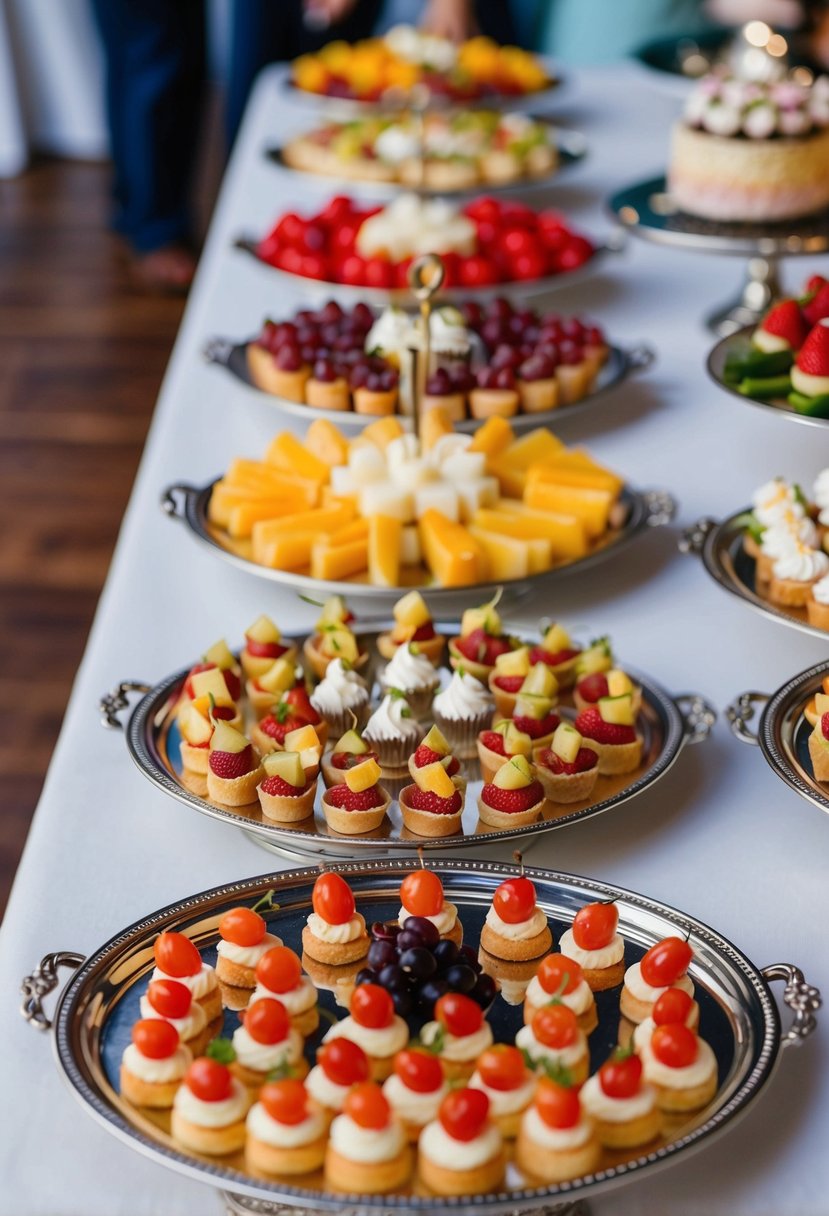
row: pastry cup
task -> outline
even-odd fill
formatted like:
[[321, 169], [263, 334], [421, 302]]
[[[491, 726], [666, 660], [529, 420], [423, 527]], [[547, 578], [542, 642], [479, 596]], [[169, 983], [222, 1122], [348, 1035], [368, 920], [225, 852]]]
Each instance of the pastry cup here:
[[135, 1106], [158, 1110], [169, 1109], [173, 1106], [175, 1095], [181, 1084], [181, 1078], [167, 1082], [149, 1082], [130, 1072], [122, 1063], [120, 1069], [120, 1092], [122, 1097]]
[[457, 644], [458, 638], [449, 638], [449, 665], [455, 670], [462, 666], [464, 671], [478, 680], [484, 685], [488, 685], [489, 677], [494, 670], [494, 664], [490, 665], [470, 660], [458, 649]]
[[495, 775], [502, 765], [506, 763], [511, 757], [499, 754], [485, 745], [479, 736], [476, 743], [482, 778], [485, 783], [491, 783]]
[[520, 401], [518, 391], [511, 389], [492, 389], [474, 388], [469, 395], [469, 406], [472, 417], [476, 419], [486, 419], [493, 416], [510, 417], [514, 416], [518, 411]]
[[599, 770], [598, 763], [586, 771], [572, 774], [564, 773], [557, 774], [543, 764], [537, 763], [536, 770], [538, 778], [541, 782], [548, 800], [554, 803], [569, 803], [585, 801], [590, 797], [598, 780]]
[[421, 414], [425, 415], [430, 409], [439, 408], [443, 410], [450, 421], [455, 422], [462, 422], [467, 418], [466, 397], [462, 392], [448, 394], [444, 396], [424, 394], [421, 405]]
[[513, 1140], [518, 1136], [523, 1116], [526, 1110], [532, 1102], [532, 1097], [525, 1107], [517, 1111], [499, 1115], [490, 1113], [490, 1117], [501, 1133], [502, 1137], [506, 1140]]
[[671, 1113], [678, 1112], [689, 1112], [701, 1109], [709, 1103], [717, 1092], [717, 1074], [715, 1068], [709, 1077], [702, 1083], [693, 1087], [677, 1088], [665, 1086], [650, 1080], [649, 1082], [657, 1092], [657, 1105], [660, 1110]]
[[532, 381], [518, 380], [518, 388], [523, 412], [528, 413], [544, 412], [556, 408], [559, 403], [559, 386], [555, 375], [548, 378]]
[[433, 705], [433, 720], [445, 738], [453, 755], [462, 760], [474, 758], [477, 753], [477, 739], [481, 731], [489, 727], [493, 715], [489, 708], [472, 718], [460, 719], [446, 717]]
[[297, 796], [279, 795], [274, 795], [266, 793], [260, 784], [257, 788], [262, 813], [267, 819], [282, 823], [299, 822], [313, 815], [317, 790], [316, 781], [313, 781], [309, 788]]
[[404, 825], [412, 832], [422, 837], [439, 838], [454, 835], [462, 831], [462, 822], [464, 791], [461, 791], [462, 801], [460, 810], [451, 814], [438, 814], [410, 806], [409, 798], [411, 790], [418, 787], [409, 784], [399, 793], [398, 800]]
[[513, 813], [500, 811], [487, 805], [479, 795], [478, 800], [479, 816], [482, 822], [492, 827], [504, 829], [516, 826], [524, 826], [535, 822], [541, 817], [545, 804], [544, 798], [527, 810]]
[[829, 606], [818, 602], [810, 591], [806, 604], [807, 616], [808, 622], [814, 627], [824, 630], [829, 631]]
[[[271, 1069], [263, 1071], [251, 1069], [235, 1059], [229, 1066], [232, 1073], [247, 1089], [256, 1091], [262, 1087], [266, 1082]], [[309, 1073], [309, 1064], [303, 1055], [293, 1063], [288, 1065], [287, 1069], [292, 1079], [302, 1080]]]
[[325, 1157], [325, 1180], [329, 1188], [353, 1195], [360, 1194], [383, 1194], [400, 1189], [407, 1183], [412, 1171], [412, 1154], [407, 1143], [399, 1154], [389, 1160], [369, 1163], [354, 1161], [337, 1152], [329, 1140]]
[[383, 416], [389, 416], [395, 414], [398, 398], [398, 388], [386, 391], [373, 391], [364, 387], [355, 390], [353, 394], [353, 407], [355, 412], [362, 415]]
[[322, 808], [329, 827], [337, 833], [350, 836], [363, 834], [379, 827], [386, 815], [391, 802], [388, 792], [380, 787], [384, 799], [380, 806], [366, 810], [351, 811], [331, 805], [328, 800], [328, 790], [322, 795]]
[[337, 768], [332, 765], [331, 761], [332, 751], [323, 756], [321, 763], [321, 770], [324, 783], [327, 788], [337, 784], [343, 784], [346, 770]]
[[305, 384], [305, 400], [308, 405], [315, 408], [339, 412], [349, 411], [351, 407], [351, 399], [348, 384], [344, 377], [339, 377], [332, 381], [320, 381], [310, 375]]
[[[324, 654], [319, 645], [319, 634], [314, 634], [307, 638], [303, 644], [303, 655], [315, 676], [320, 680], [324, 678], [329, 664], [336, 656]], [[352, 668], [359, 673], [367, 666], [370, 657], [368, 652], [360, 652]]]
[[305, 403], [305, 386], [311, 374], [311, 366], [305, 365], [293, 372], [285, 371], [279, 368], [273, 355], [262, 346], [250, 342], [247, 347], [247, 364], [253, 382], [261, 390], [297, 403]]
[[773, 603], [786, 607], [806, 607], [811, 596], [812, 583], [800, 580], [777, 578], [772, 570], [767, 592], [769, 598]]
[[808, 746], [815, 779], [821, 782], [829, 781], [829, 742], [825, 743], [821, 741], [820, 725], [818, 722], [808, 739]]
[[[598, 1015], [596, 1003], [593, 999], [587, 1009], [577, 1015], [578, 1026], [587, 1036], [598, 1026]], [[535, 1005], [531, 1000], [525, 998], [523, 1009], [523, 1019], [525, 1025], [531, 1025], [533, 1018], [542, 1006]], [[553, 997], [549, 996], [551, 1002]]]
[[574, 365], [566, 365], [560, 364], [556, 369], [555, 374], [559, 392], [559, 405], [568, 405], [580, 400], [587, 394], [591, 377], [591, 370], [588, 364], [583, 361]]
[[277, 1147], [259, 1140], [249, 1134], [245, 1146], [246, 1163], [250, 1169], [267, 1175], [286, 1176], [297, 1176], [314, 1172], [321, 1168], [325, 1159], [328, 1135], [327, 1130], [321, 1136], [307, 1144], [287, 1148]]
[[239, 656], [242, 669], [248, 680], [254, 680], [268, 672], [273, 664], [278, 659], [295, 662], [297, 653], [296, 645], [292, 644], [285, 648], [281, 654], [276, 658], [250, 655], [246, 648], [242, 649]]
[[601, 1150], [597, 1139], [592, 1135], [584, 1144], [572, 1149], [553, 1150], [536, 1143], [521, 1129], [516, 1144], [515, 1160], [519, 1168], [530, 1177], [548, 1185], [572, 1180], [594, 1172], [599, 1164]]
[[495, 701], [496, 712], [504, 719], [511, 718], [516, 704], [518, 693], [506, 691], [498, 686], [496, 682], [496, 669], [492, 668], [487, 677], [487, 683]]
[[223, 1156], [242, 1149], [246, 1140], [246, 1124], [244, 1118], [238, 1121], [223, 1127], [204, 1127], [186, 1120], [173, 1108], [171, 1122], [171, 1132], [174, 1139], [182, 1146], [196, 1152], [211, 1156]]
[[260, 764], [250, 772], [237, 778], [226, 778], [218, 777], [207, 764], [207, 794], [212, 801], [228, 806], [241, 806], [256, 801], [258, 784], [264, 779], [265, 773]]
[[643, 742], [642, 737], [637, 735], [634, 741], [626, 744], [604, 744], [585, 736], [586, 745], [598, 755], [598, 763], [597, 770], [599, 775], [621, 775], [634, 771], [639, 767], [642, 758]]
[[509, 939], [500, 935], [485, 923], [481, 931], [480, 945], [490, 955], [510, 961], [522, 962], [539, 958], [547, 953], [552, 947], [553, 942], [551, 930], [547, 926], [540, 932], [527, 939]]
[[613, 1122], [597, 1118], [593, 1119], [595, 1133], [600, 1144], [609, 1149], [624, 1149], [635, 1148], [649, 1143], [661, 1134], [662, 1118], [658, 1108], [655, 1104], [652, 1110], [634, 1119], [624, 1122]]
[[360, 936], [344, 943], [327, 942], [313, 934], [309, 927], [305, 925], [302, 932], [302, 946], [304, 954], [316, 962], [329, 966], [339, 966], [360, 961], [367, 955], [370, 944], [370, 938], [364, 927]]
[[[425, 654], [435, 667], [440, 667], [446, 640], [443, 635], [437, 633], [431, 638], [425, 639], [416, 643], [421, 653]], [[384, 659], [389, 660], [393, 657], [399, 646], [407, 643], [399, 643], [394, 641], [390, 632], [378, 636], [376, 645], [379, 653]]]
[[180, 746], [180, 753], [183, 767], [191, 772], [203, 775], [207, 775], [209, 746], [198, 747], [191, 745], [182, 738]]
[[422, 1152], [419, 1155], [418, 1167], [420, 1178], [426, 1187], [435, 1194], [445, 1196], [462, 1196], [474, 1194], [483, 1194], [501, 1188], [505, 1176], [506, 1158], [502, 1149], [495, 1157], [474, 1168], [455, 1170], [436, 1164]]

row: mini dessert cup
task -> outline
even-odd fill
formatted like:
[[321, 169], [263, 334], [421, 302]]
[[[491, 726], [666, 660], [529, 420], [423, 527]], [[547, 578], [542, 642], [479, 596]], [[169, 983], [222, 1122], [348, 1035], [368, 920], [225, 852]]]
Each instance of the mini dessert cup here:
[[453, 813], [434, 813], [424, 809], [413, 807], [410, 800], [412, 791], [417, 789], [417, 785], [406, 785], [399, 795], [398, 800], [404, 825], [410, 831], [419, 837], [440, 838], [451, 836], [462, 832], [462, 820], [464, 800], [464, 792], [460, 788], [461, 802], [460, 810]]
[[391, 804], [391, 797], [383, 787], [379, 787], [384, 800], [377, 806], [366, 810], [350, 810], [332, 804], [330, 800], [330, 790], [326, 790], [322, 797], [322, 809], [329, 827], [338, 834], [351, 836], [360, 835], [378, 829], [385, 817]]

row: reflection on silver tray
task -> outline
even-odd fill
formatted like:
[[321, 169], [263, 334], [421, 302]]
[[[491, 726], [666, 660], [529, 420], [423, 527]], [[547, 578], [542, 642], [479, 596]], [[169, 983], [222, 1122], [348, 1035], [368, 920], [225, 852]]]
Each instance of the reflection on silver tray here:
[[[635, 1153], [609, 1155], [602, 1170], [557, 1187], [534, 1187], [511, 1166], [502, 1192], [449, 1200], [414, 1193], [383, 1196], [335, 1195], [323, 1189], [321, 1178], [257, 1180], [243, 1170], [238, 1156], [223, 1160], [200, 1158], [180, 1150], [163, 1125], [165, 1117], [150, 1117], [122, 1101], [117, 1091], [117, 1065], [139, 996], [153, 964], [152, 946], [157, 934], [164, 929], [185, 931], [210, 960], [218, 937], [218, 920], [230, 907], [251, 903], [275, 887], [280, 907], [267, 921], [291, 947], [298, 947], [317, 868], [268, 875], [205, 892], [160, 911], [124, 930], [89, 958], [71, 954], [49, 955], [24, 983], [24, 1016], [43, 1030], [51, 1025], [43, 1007], [44, 996], [58, 986], [58, 966], [70, 966], [77, 971], [60, 998], [53, 1024], [58, 1067], [85, 1109], [113, 1134], [144, 1155], [192, 1178], [255, 1201], [236, 1200], [243, 1211], [261, 1211], [260, 1202], [282, 1202], [312, 1210], [356, 1207], [361, 1211], [440, 1213], [508, 1212], [548, 1207], [551, 1200], [589, 1195], [651, 1173], [656, 1167], [681, 1158], [725, 1130], [759, 1095], [787, 1044], [803, 1041], [814, 1028], [820, 995], [790, 963], [758, 969], [728, 941], [702, 923], [653, 900], [595, 881], [550, 871], [529, 870], [541, 908], [551, 920], [556, 940], [584, 902], [615, 900], [628, 963], [638, 960], [651, 944], [670, 934], [687, 935], [695, 955], [690, 970], [701, 1012], [700, 1029], [715, 1051], [719, 1070], [718, 1094], [705, 1109], [684, 1119], [666, 1137]], [[514, 866], [482, 862], [447, 861], [435, 865], [448, 899], [458, 906], [469, 942], [474, 946], [497, 883], [517, 872]], [[359, 863], [341, 867], [367, 920], [397, 918], [400, 882], [417, 860]], [[598, 1067], [619, 1040], [618, 990], [598, 994], [599, 1026], [591, 1035], [591, 1067]], [[501, 994], [489, 1013], [496, 1039], [511, 1039], [521, 1024], [521, 1004], [510, 1004]], [[768, 983], [785, 979], [784, 1000], [793, 1012], [792, 1025], [784, 1032]], [[321, 994], [322, 1007], [335, 1010], [334, 998], [329, 990]]]
[[[512, 430], [518, 433], [541, 426], [554, 424], [560, 419], [582, 411], [595, 403], [606, 391], [614, 388], [630, 376], [651, 366], [655, 357], [652, 349], [644, 344], [627, 349], [612, 346], [607, 360], [600, 370], [593, 389], [587, 396], [578, 401], [549, 410], [535, 413], [520, 413], [509, 419]], [[224, 367], [249, 387], [255, 388], [250, 375], [247, 357], [248, 343], [234, 343], [224, 339], [212, 339], [205, 344], [204, 355], [208, 361]], [[332, 412], [289, 400], [257, 389], [264, 399], [282, 412], [310, 422], [316, 419], [332, 420]], [[342, 430], [361, 429], [377, 418], [350, 410], [335, 413], [336, 425]], [[480, 420], [468, 419], [454, 425], [454, 430], [471, 434], [480, 424]], [[412, 423], [406, 415], [397, 415], [404, 426], [410, 428]]]
[[713, 347], [708, 357], [706, 365], [709, 375], [721, 387], [739, 400], [785, 417], [792, 421], [822, 428], [829, 426], [829, 418], [814, 417], [800, 413], [791, 406], [785, 398], [769, 400], [748, 396], [726, 381], [724, 371], [727, 358], [732, 353], [744, 353], [749, 345], [749, 340], [755, 329], [755, 325], [748, 325], [725, 337]]
[[[637, 725], [644, 738], [642, 765], [624, 776], [600, 777], [591, 801], [571, 804], [548, 804], [543, 821], [502, 831], [486, 825], [478, 819], [477, 798], [482, 784], [477, 760], [465, 762], [462, 774], [469, 780], [461, 834], [434, 838], [419, 837], [404, 828], [396, 797], [410, 777], [383, 779], [394, 799], [387, 817], [379, 829], [361, 836], [344, 837], [330, 829], [322, 812], [318, 793], [314, 817], [300, 824], [282, 825], [263, 817], [258, 802], [234, 809], [207, 799], [205, 778], [183, 769], [180, 757], [180, 737], [175, 720], [176, 705], [187, 670], [172, 675], [154, 687], [123, 685], [101, 701], [104, 725], [119, 727], [118, 711], [127, 707], [130, 690], [146, 693], [132, 711], [125, 732], [130, 755], [144, 776], [168, 795], [202, 813], [246, 832], [256, 843], [292, 857], [322, 856], [331, 858], [410, 853], [418, 848], [456, 850], [529, 838], [615, 809], [649, 788], [671, 768], [686, 742], [698, 742], [706, 737], [717, 715], [702, 697], [685, 695], [673, 698], [648, 678], [634, 674], [643, 691], [642, 709]], [[382, 663], [376, 649], [376, 638], [391, 627], [392, 621], [377, 621], [355, 626], [360, 643], [370, 653], [369, 680], [374, 680]], [[458, 634], [459, 623], [440, 625], [440, 632], [450, 636]], [[574, 714], [572, 702], [565, 694], [561, 703], [565, 714]], [[301, 644], [306, 634], [284, 635]], [[448, 669], [443, 668], [443, 679], [448, 680]]]
[[719, 586], [764, 615], [829, 642], [829, 634], [808, 622], [805, 609], [782, 606], [772, 602], [757, 591], [755, 579], [755, 562], [745, 551], [743, 545], [744, 519], [751, 508], [748, 506], [719, 522], [711, 517], [703, 517], [684, 532], [679, 541], [680, 552], [700, 556], [707, 572]]

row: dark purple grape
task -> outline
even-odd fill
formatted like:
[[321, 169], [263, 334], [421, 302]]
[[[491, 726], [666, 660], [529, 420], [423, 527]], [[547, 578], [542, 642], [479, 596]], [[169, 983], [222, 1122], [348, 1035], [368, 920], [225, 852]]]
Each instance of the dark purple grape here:
[[317, 352], [317, 347], [308, 345], [304, 345], [299, 349], [304, 363], [313, 364], [316, 358]]
[[406, 974], [397, 963], [393, 963], [384, 967], [378, 974], [376, 982], [386, 989], [390, 992], [407, 990], [408, 986], [408, 978]]
[[275, 357], [277, 367], [281, 370], [288, 372], [298, 371], [302, 365], [302, 358], [299, 350], [295, 345], [289, 344], [283, 344], [278, 350]]
[[360, 329], [366, 330], [370, 329], [374, 322], [374, 318], [370, 308], [365, 304], [359, 301], [352, 310], [351, 319], [358, 325]]
[[414, 947], [407, 950], [400, 955], [399, 962], [400, 967], [418, 980], [425, 980], [431, 977], [437, 969], [437, 964], [433, 953], [425, 947]]
[[477, 973], [465, 963], [459, 962], [445, 971], [443, 976], [452, 991], [462, 993], [469, 993], [475, 988], [478, 980]]
[[329, 383], [334, 381], [337, 377], [336, 370], [332, 362], [326, 358], [318, 358], [314, 364], [313, 369], [313, 375], [316, 380]]
[[502, 321], [507, 321], [512, 315], [513, 311], [511, 303], [505, 297], [496, 297], [487, 303], [485, 311], [487, 317], [492, 317]]
[[374, 940], [394, 942], [397, 938], [401, 931], [400, 926], [395, 922], [384, 922], [378, 921], [371, 924], [371, 935]]
[[444, 970], [456, 963], [459, 955], [459, 951], [456, 943], [448, 939], [441, 939], [434, 948], [433, 953], [440, 970]]
[[494, 1000], [497, 993], [497, 986], [494, 979], [490, 976], [486, 974], [481, 974], [469, 994], [482, 1008], [488, 1008]]
[[330, 347], [335, 347], [340, 335], [339, 326], [336, 324], [323, 324], [320, 330], [321, 337], [325, 344]]
[[465, 301], [460, 308], [467, 326], [477, 330], [483, 319], [483, 309], [481, 305], [474, 301]]
[[396, 1014], [404, 1018], [411, 1014], [414, 1008], [414, 999], [410, 991], [404, 990], [395, 990], [391, 994], [394, 1007]]
[[406, 919], [404, 932], [416, 934], [419, 939], [418, 943], [432, 949], [440, 939], [440, 932], [428, 918], [417, 916], [411, 916]]
[[314, 311], [309, 309], [298, 310], [295, 316], [295, 322], [299, 325], [311, 325], [315, 324], [316, 315]]
[[356, 974], [355, 985], [367, 984], [369, 983], [373, 984], [377, 982], [377, 976], [374, 970], [368, 967], [364, 967]]
[[413, 931], [409, 931], [407, 924], [401, 931], [397, 939], [396, 946], [401, 953], [411, 948], [419, 947], [423, 944], [420, 935]]
[[376, 940], [371, 943], [368, 953], [368, 964], [374, 971], [379, 971], [386, 966], [397, 962], [397, 952], [393, 942], [384, 940]]
[[372, 374], [366, 364], [359, 363], [351, 368], [349, 379], [349, 383], [352, 390], [364, 387], [367, 387], [369, 378]]
[[437, 1000], [447, 992], [449, 991], [449, 987], [444, 979], [433, 977], [426, 981], [420, 989], [419, 999], [422, 1006], [430, 1011]]
[[473, 946], [468, 945], [460, 947], [459, 954], [460, 960], [471, 966], [476, 973], [480, 973], [482, 969], [479, 963], [476, 951]]
[[341, 306], [334, 300], [329, 300], [318, 313], [319, 319], [325, 323], [338, 323], [344, 315]]

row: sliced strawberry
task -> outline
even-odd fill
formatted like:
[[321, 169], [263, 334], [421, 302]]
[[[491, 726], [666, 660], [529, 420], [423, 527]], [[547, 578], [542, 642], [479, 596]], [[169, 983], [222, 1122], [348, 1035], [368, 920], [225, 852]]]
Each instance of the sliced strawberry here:
[[456, 646], [459, 652], [471, 662], [479, 663], [488, 666], [493, 666], [498, 656], [508, 652], [512, 647], [509, 639], [502, 636], [489, 635], [482, 627], [473, 630], [467, 635], [456, 639]]
[[298, 797], [308, 790], [310, 782], [300, 788], [294, 786], [276, 774], [265, 779], [261, 785], [261, 789], [267, 794], [275, 796]]
[[413, 634], [410, 640], [416, 642], [430, 640], [436, 636], [433, 622], [429, 621], [418, 627]]
[[352, 791], [345, 783], [333, 786], [327, 791], [326, 797], [330, 804], [348, 811], [363, 811], [372, 809], [381, 805], [385, 801], [378, 784], [358, 792]]
[[333, 752], [330, 757], [330, 764], [335, 768], [339, 770], [344, 770], [351, 769], [363, 762], [369, 759], [375, 759], [379, 764], [379, 757], [377, 753], [373, 752], [368, 752], [361, 754], [357, 754], [345, 751], [340, 752]]
[[541, 784], [537, 781], [532, 781], [528, 786], [518, 789], [505, 789], [493, 784], [485, 784], [482, 790], [481, 797], [486, 804], [496, 810], [510, 814], [522, 812], [527, 810], [542, 800], [544, 796]]
[[540, 719], [519, 715], [514, 717], [513, 722], [517, 729], [530, 736], [531, 739], [537, 739], [554, 732], [560, 723], [560, 716], [553, 711]]
[[241, 695], [241, 681], [238, 675], [230, 669], [224, 669], [223, 674], [228, 693], [230, 697], [234, 702], [238, 701]]
[[812, 299], [803, 306], [803, 315], [809, 325], [814, 325], [823, 318], [829, 315], [829, 283], [822, 279], [814, 292]]
[[281, 744], [284, 743], [285, 736], [291, 731], [307, 725], [305, 721], [286, 712], [281, 713], [282, 705], [277, 705], [275, 713], [268, 714], [260, 721], [259, 726], [264, 734]]
[[456, 814], [461, 810], [462, 802], [461, 793], [457, 792], [450, 797], [441, 797], [429, 791], [425, 791], [416, 786], [410, 786], [407, 796], [410, 807], [438, 815], [445, 815]]
[[215, 776], [226, 779], [235, 779], [251, 772], [254, 767], [253, 750], [249, 744], [243, 751], [236, 753], [214, 751], [210, 753], [208, 762], [211, 770]]
[[261, 642], [248, 638], [246, 634], [246, 650], [251, 657], [276, 659], [286, 652], [287, 647], [275, 642]]
[[596, 752], [591, 749], [583, 747], [578, 750], [576, 758], [573, 762], [565, 762], [549, 748], [542, 750], [540, 757], [540, 763], [557, 775], [564, 774], [570, 775], [588, 771], [597, 765], [598, 759]]
[[483, 746], [500, 756], [506, 756], [504, 737], [500, 732], [487, 730], [480, 732], [479, 738]]
[[784, 339], [793, 350], [799, 350], [807, 335], [808, 329], [799, 305], [795, 299], [783, 300], [772, 308], [761, 324], [761, 328], [768, 333]]
[[524, 681], [524, 676], [519, 675], [511, 676], [495, 676], [493, 683], [500, 689], [509, 693], [515, 693], [520, 689]]
[[595, 703], [601, 698], [609, 695], [608, 685], [606, 675], [602, 673], [594, 673], [584, 677], [576, 683], [575, 689], [583, 700], [590, 703]]
[[825, 740], [829, 740], [829, 713], [824, 713], [821, 718], [821, 732]]
[[592, 707], [580, 712], [575, 721], [575, 727], [584, 737], [605, 745], [622, 745], [631, 743], [635, 741], [635, 731], [633, 727], [608, 723], [603, 720], [598, 709]]
[[459, 771], [460, 765], [458, 760], [450, 755], [444, 755], [421, 743], [414, 754], [414, 764], [417, 769], [432, 763], [442, 762], [449, 776], [455, 775]]
[[829, 325], [819, 321], [811, 330], [802, 347], [796, 361], [798, 368], [806, 374], [817, 376], [829, 376]]
[[321, 721], [320, 716], [311, 703], [307, 690], [301, 684], [286, 691], [280, 699], [280, 707], [284, 705], [290, 707], [291, 715], [302, 723], [316, 725]]
[[237, 712], [235, 707], [231, 706], [214, 706], [211, 711], [212, 717], [216, 719], [231, 720], [235, 717]]
[[580, 652], [579, 648], [571, 649], [565, 649], [558, 652], [549, 652], [545, 650], [540, 646], [536, 646], [531, 649], [529, 658], [531, 664], [542, 662], [552, 667], [557, 667], [577, 657]]

